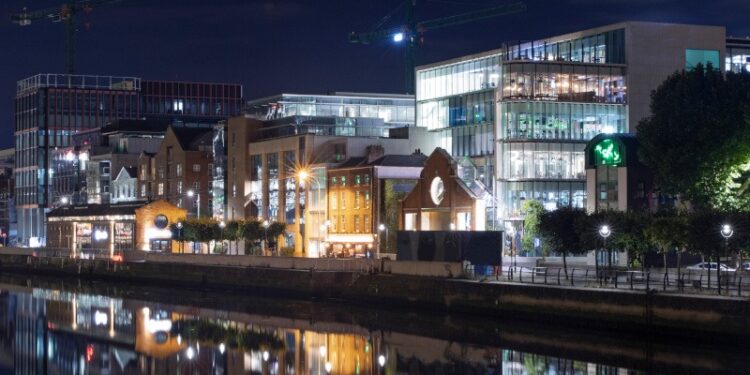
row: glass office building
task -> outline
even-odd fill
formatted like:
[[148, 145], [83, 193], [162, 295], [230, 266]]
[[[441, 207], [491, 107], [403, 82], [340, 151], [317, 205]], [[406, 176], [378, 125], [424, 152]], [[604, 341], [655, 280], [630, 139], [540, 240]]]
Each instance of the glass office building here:
[[725, 60], [725, 70], [730, 71], [735, 73], [746, 72], [750, 73], [750, 38], [735, 38], [731, 37], [727, 39], [727, 44]]

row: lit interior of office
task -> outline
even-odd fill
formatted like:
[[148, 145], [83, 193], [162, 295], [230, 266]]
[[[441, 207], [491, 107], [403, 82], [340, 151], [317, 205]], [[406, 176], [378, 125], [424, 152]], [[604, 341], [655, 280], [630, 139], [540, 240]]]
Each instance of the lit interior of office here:
[[520, 181], [518, 182], [500, 182], [501, 200], [501, 210], [505, 218], [513, 220], [521, 220], [521, 207], [524, 201], [530, 199], [534, 199], [542, 203], [546, 210], [553, 210], [565, 206], [570, 206], [578, 208], [584, 208], [586, 200], [585, 182], [571, 181]]
[[568, 143], [540, 143], [520, 142], [518, 143], [506, 143], [502, 145], [501, 162], [501, 175], [503, 179], [511, 180], [516, 179], [585, 179], [584, 144]]
[[499, 137], [503, 139], [549, 139], [572, 140], [588, 140], [601, 133], [613, 133], [626, 131], [627, 107], [622, 105], [570, 103], [534, 102], [506, 102], [500, 104], [501, 129]]
[[726, 49], [725, 67], [726, 71], [730, 71], [735, 73], [746, 72], [750, 72], [750, 48], [734, 48], [730, 47]]
[[618, 29], [574, 39], [555, 41], [542, 40], [507, 44], [504, 48], [503, 55], [503, 61], [522, 60], [579, 62], [590, 63], [614, 63], [618, 64], [625, 63], [625, 29]]
[[527, 99], [574, 102], [605, 103], [616, 103], [621, 104], [626, 102], [625, 69], [621, 67], [594, 65], [572, 65], [548, 63], [509, 63], [503, 65], [502, 94], [503, 100]]

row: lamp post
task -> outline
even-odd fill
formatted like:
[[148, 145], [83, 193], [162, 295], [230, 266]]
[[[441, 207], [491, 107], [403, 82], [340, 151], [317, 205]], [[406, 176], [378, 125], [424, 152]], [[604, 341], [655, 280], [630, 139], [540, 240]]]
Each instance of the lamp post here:
[[[607, 238], [612, 234], [611, 230], [609, 226], [605, 224], [606, 225], [601, 225], [598, 231], [599, 235], [602, 237], [603, 241], [603, 248], [606, 253], [607, 249]], [[611, 258], [612, 257], [608, 256], [608, 264], [611, 268]], [[597, 258], [598, 260], [598, 255]]]
[[220, 230], [221, 246], [221, 250], [224, 251], [224, 229], [226, 226], [226, 225], [225, 221], [221, 220], [219, 224]]
[[189, 198], [193, 198], [195, 195], [196, 200], [197, 210], [196, 216], [197, 214], [197, 218], [200, 218], [200, 194], [197, 192], [191, 189], [192, 190], [188, 190], [186, 193]]
[[264, 230], [264, 248], [267, 247], [268, 247], [268, 241], [267, 234], [268, 228], [270, 224], [268, 220], [264, 220], [262, 224], [263, 224]]
[[324, 248], [324, 244], [327, 239], [328, 230], [331, 224], [330, 220], [325, 220], [323, 224], [320, 225], [320, 228], [321, 234], [319, 237], [318, 257], [320, 257], [321, 252], [325, 250]]
[[[379, 224], [378, 228], [380, 232], [384, 232], [385, 238], [385, 252], [388, 253], [388, 228], [385, 224], [381, 223], [382, 224]], [[379, 245], [378, 254], [378, 259], [380, 256], [380, 247]], [[380, 240], [380, 235], [379, 238]]]
[[[728, 241], [732, 236], [734, 232], [732, 226], [729, 224], [723, 224], [720, 232], [724, 240], [725, 252], [728, 252]], [[720, 264], [721, 257], [717, 253], [717, 274], [718, 294], [721, 294], [721, 262]], [[710, 268], [709, 271], [710, 273]]]
[[60, 203], [63, 205], [67, 205], [71, 202], [70, 201], [69, 197], [65, 196], [64, 196], [60, 198]]
[[176, 225], [176, 226], [178, 230], [178, 241], [180, 244], [180, 253], [183, 253], [184, 251], [183, 247], [183, 243], [181, 239], [181, 231], [183, 227], [183, 223], [182, 222], [178, 222]]

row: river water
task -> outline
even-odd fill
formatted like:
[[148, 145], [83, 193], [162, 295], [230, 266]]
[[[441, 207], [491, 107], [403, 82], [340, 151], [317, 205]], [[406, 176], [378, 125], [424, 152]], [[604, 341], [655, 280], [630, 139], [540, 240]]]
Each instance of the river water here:
[[2, 275], [0, 279], [0, 373], [31, 374], [406, 374], [626, 374], [653, 373], [744, 373], [747, 369], [748, 352], [745, 345], [684, 340], [670, 341], [644, 333], [625, 335], [605, 329], [591, 330], [546, 322], [527, 322], [521, 317], [453, 316], [427, 311], [410, 311], [377, 306], [352, 306], [342, 301], [302, 301], [259, 295], [220, 294], [215, 291], [196, 290], [189, 285], [181, 287], [135, 286], [85, 282], [77, 280], [47, 279]]

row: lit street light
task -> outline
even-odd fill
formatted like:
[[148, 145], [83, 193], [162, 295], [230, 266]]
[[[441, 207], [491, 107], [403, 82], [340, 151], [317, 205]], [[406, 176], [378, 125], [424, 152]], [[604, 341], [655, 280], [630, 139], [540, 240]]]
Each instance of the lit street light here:
[[[725, 253], [728, 252], [728, 243], [729, 239], [733, 236], [734, 232], [732, 226], [729, 224], [723, 224], [720, 231], [721, 234], [724, 239]], [[721, 294], [721, 259], [720, 255], [717, 255], [717, 274], [718, 294]], [[710, 274], [710, 267], [709, 272]]]
[[262, 224], [263, 224], [264, 230], [264, 244], [267, 249], [268, 246], [268, 241], [267, 232], [270, 224], [268, 220], [264, 220]]
[[221, 249], [223, 252], [224, 248], [224, 230], [226, 226], [225, 220], [224, 222], [223, 220], [219, 222], [220, 231], [221, 245], [222, 243]]
[[[599, 230], [598, 231], [599, 235], [603, 238], [603, 249], [606, 254], [607, 250], [607, 238], [612, 234], [611, 230], [609, 226], [605, 224], [605, 225], [600, 226]], [[607, 263], [610, 269], [611, 267], [611, 256], [608, 255], [608, 259]], [[600, 281], [601, 283], [601, 279], [600, 277]]]
[[183, 251], [182, 243], [181, 238], [181, 231], [183, 227], [183, 223], [182, 222], [178, 222], [176, 225], [176, 226], [178, 230], [178, 240], [180, 243], [180, 253], [184, 252]]
[[70, 201], [68, 197], [66, 196], [64, 196], [60, 198], [60, 203], [63, 205], [68, 205]]
[[[384, 232], [385, 238], [385, 252], [388, 253], [388, 228], [385, 224], [381, 223], [378, 227], [379, 232]], [[379, 243], [378, 250], [378, 255], [380, 255], [380, 245]], [[381, 237], [379, 235], [379, 241], [382, 243]]]
[[196, 201], [195, 203], [197, 206], [197, 214], [196, 212], [197, 218], [200, 218], [200, 194], [197, 192], [191, 189], [186, 192], [187, 196], [190, 198], [196, 197]]

